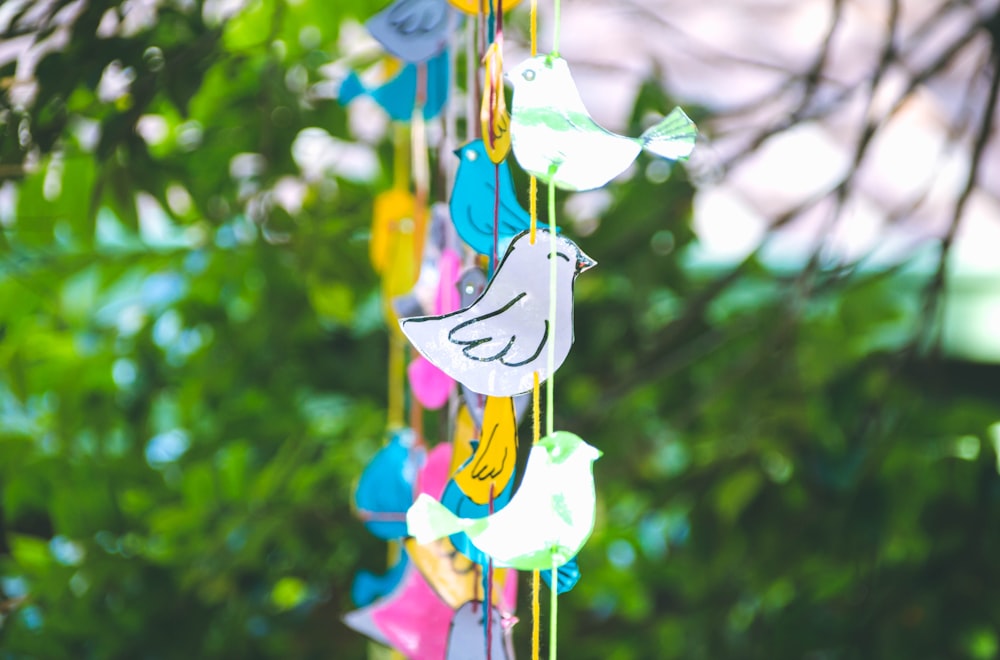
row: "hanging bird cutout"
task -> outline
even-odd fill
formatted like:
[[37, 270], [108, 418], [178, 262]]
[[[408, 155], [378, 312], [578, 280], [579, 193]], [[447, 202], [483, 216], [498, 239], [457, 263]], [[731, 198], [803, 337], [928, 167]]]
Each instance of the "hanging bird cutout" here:
[[697, 128], [681, 108], [675, 108], [665, 118], [636, 138], [619, 135], [606, 130], [594, 121], [583, 103], [565, 60], [555, 55], [539, 55], [526, 60], [505, 75], [514, 87], [511, 124], [512, 145], [515, 156], [523, 169], [541, 180], [566, 190], [583, 191], [601, 187], [628, 168], [643, 149], [659, 157], [670, 160], [685, 160], [693, 150], [697, 135]]
[[[478, 253], [492, 257], [494, 246], [494, 225], [497, 225], [499, 247], [502, 251], [512, 237], [530, 227], [530, 215], [518, 202], [509, 166], [505, 161], [495, 166], [490, 159], [483, 140], [475, 140], [455, 151], [460, 161], [449, 205], [453, 224], [461, 239]], [[499, 179], [499, 189], [500, 205], [498, 215], [495, 206], [497, 191], [497, 179]]]
[[488, 397], [485, 406], [481, 439], [478, 446], [468, 464], [459, 469], [452, 478], [460, 490], [471, 500], [477, 504], [489, 505], [491, 491], [495, 495], [504, 490], [514, 475], [518, 442], [517, 433], [517, 422], [513, 399], [506, 397]]
[[483, 59], [485, 74], [485, 82], [480, 112], [481, 129], [484, 143], [488, 156], [493, 163], [498, 164], [505, 159], [511, 148], [510, 123], [510, 116], [506, 106], [506, 100], [504, 95], [502, 45], [501, 41], [495, 41], [488, 49]]
[[[532, 389], [536, 372], [541, 383], [549, 377], [548, 350], [553, 352], [553, 369], [558, 369], [566, 358], [573, 340], [573, 293], [576, 276], [597, 264], [567, 238], [539, 229], [532, 245], [528, 231], [516, 236], [508, 248], [494, 276], [480, 297], [469, 307], [447, 315], [408, 318], [400, 321], [402, 331], [421, 354], [447, 374], [473, 391], [491, 396], [504, 397], [523, 393]], [[549, 272], [552, 242], [555, 241], [554, 257], [556, 261], [554, 283], [538, 274]], [[555, 294], [555, 328], [549, 328], [550, 299]]]
[[366, 26], [369, 32], [387, 51], [405, 61], [413, 63], [423, 62], [444, 50], [457, 22], [455, 13], [446, 0], [396, 0], [394, 3], [368, 20]]
[[525, 570], [545, 570], [559, 567], [574, 557], [589, 537], [593, 529], [596, 502], [592, 463], [601, 456], [601, 452], [572, 433], [561, 431], [545, 437], [532, 447], [521, 486], [504, 509], [487, 517], [475, 520], [457, 517], [432, 497], [424, 494], [418, 497], [406, 514], [408, 531], [421, 545], [463, 530], [476, 547], [496, 560], [498, 566], [507, 566]]
[[[343, 105], [347, 105], [359, 96], [366, 95], [372, 99], [395, 121], [411, 121], [418, 95], [422, 97], [422, 114], [425, 119], [431, 119], [439, 115], [448, 99], [450, 80], [450, 58], [446, 50], [426, 62], [426, 81], [419, 80], [417, 66], [411, 63], [404, 66], [395, 74], [380, 85], [366, 86], [356, 72], [351, 71], [341, 84], [338, 93], [338, 101]], [[424, 89], [417, 89], [421, 81], [426, 85]]]

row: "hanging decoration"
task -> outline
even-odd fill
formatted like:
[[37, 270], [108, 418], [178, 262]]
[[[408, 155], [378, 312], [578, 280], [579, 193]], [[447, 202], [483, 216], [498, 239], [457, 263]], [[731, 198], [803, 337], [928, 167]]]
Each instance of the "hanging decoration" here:
[[[670, 161], [684, 161], [694, 148], [698, 130], [682, 109], [676, 108], [638, 137], [621, 136], [598, 126], [583, 103], [566, 61], [558, 54], [560, 3], [554, 0], [552, 52], [540, 55], [537, 46], [537, 0], [530, 3], [531, 55], [511, 70], [504, 70], [504, 16], [519, 0], [397, 0], [367, 20], [366, 27], [384, 49], [381, 83], [369, 85], [351, 71], [337, 96], [344, 105], [366, 94], [393, 120], [394, 160], [392, 187], [376, 196], [370, 242], [371, 264], [379, 276], [389, 343], [387, 440], [362, 473], [355, 494], [355, 510], [369, 532], [388, 542], [386, 573], [359, 572], [352, 593], [357, 608], [343, 621], [372, 640], [412, 660], [513, 660], [511, 633], [516, 621], [518, 570], [530, 571], [532, 660], [541, 657], [541, 582], [550, 585], [549, 659], [557, 657], [558, 595], [570, 591], [581, 578], [576, 558], [595, 527], [596, 496], [593, 466], [602, 453], [572, 432], [555, 429], [554, 379], [574, 343], [575, 279], [597, 263], [557, 227], [556, 189], [579, 191], [601, 187], [630, 167], [642, 151]], [[466, 23], [465, 102], [461, 104], [453, 78], [458, 27]], [[510, 152], [529, 178], [527, 210], [520, 202], [508, 158]], [[539, 226], [537, 180], [547, 184], [546, 226]], [[531, 443], [521, 442], [521, 422], [531, 417]], [[441, 422], [429, 430], [424, 426], [426, 410]], [[464, 123], [465, 139], [459, 139], [456, 117]], [[514, 90], [508, 112], [505, 82]], [[441, 122], [442, 131], [429, 131], [427, 122]], [[445, 144], [462, 146], [448, 155]], [[431, 162], [442, 171], [432, 177]]]
[[[414, 347], [431, 362], [473, 391], [492, 396], [505, 397], [531, 391], [535, 373], [543, 381], [563, 363], [573, 341], [573, 290], [576, 276], [597, 264], [568, 239], [539, 229], [536, 242], [532, 245], [529, 232], [524, 232], [514, 239], [484, 292], [470, 307], [448, 315], [408, 318], [401, 321], [402, 330]], [[556, 272], [554, 280], [547, 282], [535, 275], [548, 269], [551, 264]], [[553, 303], [556, 309], [555, 323], [548, 315]]]
[[566, 61], [557, 55], [531, 57], [506, 74], [514, 89], [512, 108], [512, 140], [515, 157], [523, 169], [542, 180], [563, 189], [579, 191], [602, 187], [629, 167], [643, 149], [659, 157], [671, 160], [686, 159], [693, 150], [697, 133], [695, 126], [682, 109], [676, 108], [661, 121], [648, 129], [638, 138], [622, 136], [606, 130], [593, 120], [580, 97]]

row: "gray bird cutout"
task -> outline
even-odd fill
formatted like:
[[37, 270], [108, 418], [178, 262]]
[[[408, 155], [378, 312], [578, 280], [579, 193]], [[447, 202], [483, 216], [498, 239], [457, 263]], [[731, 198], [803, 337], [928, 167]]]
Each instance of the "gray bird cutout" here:
[[390, 53], [407, 62], [416, 63], [424, 62], [440, 52], [446, 47], [448, 40], [456, 25], [456, 14], [446, 0], [398, 0], [391, 5], [368, 20], [366, 26], [371, 35]]
[[667, 160], [685, 160], [693, 150], [697, 135], [696, 126], [679, 106], [637, 138], [619, 135], [606, 130], [594, 121], [584, 105], [564, 59], [553, 55], [539, 55], [526, 60], [505, 74], [514, 87], [511, 116], [512, 149], [518, 162], [524, 170], [544, 181], [563, 189], [579, 191], [600, 188], [629, 167], [643, 149]]
[[[447, 315], [407, 318], [400, 321], [402, 331], [425, 358], [454, 379], [474, 392], [499, 397], [513, 396], [532, 390], [535, 371], [543, 383], [549, 376], [547, 352], [551, 344], [554, 349], [554, 368], [558, 369], [566, 358], [573, 342], [573, 292], [576, 276], [597, 264], [567, 238], [538, 229], [535, 244], [530, 244], [530, 232], [523, 232], [513, 239], [494, 276], [478, 299], [469, 307]], [[549, 324], [550, 292], [550, 252], [552, 239], [556, 241], [556, 275], [555, 279], [556, 311], [554, 329]]]

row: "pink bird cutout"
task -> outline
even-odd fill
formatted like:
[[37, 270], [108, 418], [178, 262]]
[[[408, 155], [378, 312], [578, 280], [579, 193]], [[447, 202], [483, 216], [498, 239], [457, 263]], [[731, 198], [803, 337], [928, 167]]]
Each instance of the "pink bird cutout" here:
[[[418, 356], [408, 367], [408, 376], [414, 396], [424, 408], [433, 410], [441, 408], [448, 400], [455, 386], [454, 380], [422, 356]], [[434, 315], [444, 315], [460, 309], [461, 300], [457, 286], [461, 273], [461, 257], [453, 250], [446, 247], [442, 251], [439, 261], [439, 281], [434, 306]]]

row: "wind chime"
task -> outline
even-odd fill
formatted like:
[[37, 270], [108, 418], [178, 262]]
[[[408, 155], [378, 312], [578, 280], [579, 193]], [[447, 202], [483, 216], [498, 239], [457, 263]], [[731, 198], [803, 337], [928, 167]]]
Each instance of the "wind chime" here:
[[[547, 56], [537, 53], [537, 0], [530, 1], [531, 57], [505, 73], [503, 62], [503, 18], [519, 0], [398, 0], [366, 22], [369, 32], [386, 49], [389, 74], [381, 85], [367, 88], [353, 72], [340, 89], [343, 104], [364, 93], [394, 119], [394, 185], [376, 198], [369, 256], [382, 281], [383, 307], [389, 328], [388, 441], [360, 475], [354, 506], [370, 532], [389, 542], [390, 568], [383, 576], [360, 572], [351, 594], [359, 608], [343, 617], [347, 624], [387, 648], [415, 660], [511, 660], [518, 570], [531, 571], [532, 658], [540, 657], [540, 582], [547, 582], [550, 598], [548, 657], [557, 658], [557, 595], [570, 591], [580, 578], [575, 557], [592, 532], [596, 500], [592, 464], [602, 453], [574, 434], [554, 429], [554, 377], [573, 344], [573, 291], [576, 278], [596, 263], [557, 228], [555, 188], [577, 191], [599, 188], [630, 166], [642, 149], [668, 160], [686, 160], [695, 145], [696, 127], [679, 107], [636, 139], [611, 133], [594, 122], [579, 96], [566, 61], [559, 56], [559, 0], [554, 1], [553, 49]], [[445, 135], [455, 135], [454, 48], [449, 48], [464, 13], [467, 29], [466, 144], [454, 152], [459, 157], [448, 204], [432, 203], [426, 122], [448, 113]], [[519, 421], [531, 406], [532, 444], [519, 486], [515, 492]], [[530, 177], [529, 211], [520, 206], [506, 158], [510, 151]], [[444, 411], [449, 436], [431, 444], [423, 435], [424, 409]], [[547, 226], [538, 226], [537, 180], [547, 184]], [[507, 112], [504, 79], [513, 87], [512, 108]], [[450, 175], [450, 153], [437, 159]], [[541, 385], [546, 391], [543, 437]]]

